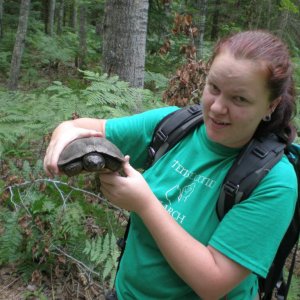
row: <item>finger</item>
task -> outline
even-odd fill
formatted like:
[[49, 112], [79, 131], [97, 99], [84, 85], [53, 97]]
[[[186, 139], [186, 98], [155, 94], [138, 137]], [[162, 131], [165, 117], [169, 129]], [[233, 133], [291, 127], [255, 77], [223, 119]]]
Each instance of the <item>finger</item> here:
[[53, 177], [54, 173], [52, 170], [50, 160], [51, 162], [52, 152], [50, 145], [49, 145], [46, 151], [46, 155], [45, 155], [43, 164], [45, 173], [49, 176], [52, 177]]
[[78, 138], [91, 137], [102, 137], [104, 136], [103, 132], [95, 130], [93, 130], [83, 129], [80, 133], [78, 137]]
[[116, 178], [116, 177], [120, 175], [118, 175], [114, 173], [100, 173], [99, 176], [101, 183], [112, 186], [113, 185], [115, 184]]
[[103, 186], [101, 186], [101, 191], [104, 197], [108, 200], [110, 199], [110, 196], [109, 189], [108, 189]]
[[63, 145], [57, 146], [55, 146], [49, 145], [46, 156], [45, 155], [44, 162], [44, 168], [46, 172], [46, 174], [51, 175], [51, 176], [60, 174], [59, 168], [58, 168], [57, 164], [59, 157], [60, 154], [64, 147]]
[[47, 163], [44, 159], [44, 170], [47, 176], [51, 177], [51, 178], [55, 175], [53, 174], [52, 173], [50, 170], [49, 168], [48, 170]]
[[123, 164], [123, 169], [126, 176], [131, 176], [135, 175], [137, 171], [131, 166], [129, 160], [130, 160], [130, 156], [126, 155], [125, 158], [125, 162]]

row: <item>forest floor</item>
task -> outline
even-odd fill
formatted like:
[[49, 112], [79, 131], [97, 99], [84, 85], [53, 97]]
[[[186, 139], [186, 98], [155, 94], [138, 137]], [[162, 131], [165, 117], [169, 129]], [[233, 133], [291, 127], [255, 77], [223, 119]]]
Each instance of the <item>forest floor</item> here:
[[14, 266], [6, 266], [0, 268], [0, 300], [75, 300], [104, 300], [103, 288], [96, 282], [89, 281], [82, 273], [80, 277], [75, 271], [70, 273], [55, 279], [47, 278], [34, 278], [31, 283], [24, 283], [20, 275], [18, 275]]
[[[103, 289], [98, 282], [88, 281], [87, 277], [82, 274], [78, 274], [75, 269], [68, 274], [62, 274], [55, 279], [47, 278], [38, 278], [40, 275], [33, 276], [32, 282], [28, 284], [25, 284], [20, 275], [18, 275], [14, 266], [6, 266], [0, 268], [0, 300], [77, 300], [104, 300]], [[294, 273], [299, 279], [300, 275], [300, 250], [298, 250]], [[287, 266], [290, 263], [290, 259], [288, 259]]]

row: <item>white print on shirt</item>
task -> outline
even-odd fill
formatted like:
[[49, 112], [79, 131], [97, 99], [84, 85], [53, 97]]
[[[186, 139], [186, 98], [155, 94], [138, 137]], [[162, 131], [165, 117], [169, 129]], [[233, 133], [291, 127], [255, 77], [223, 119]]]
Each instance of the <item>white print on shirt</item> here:
[[200, 175], [190, 171], [183, 166], [178, 160], [174, 160], [172, 165], [171, 167], [178, 173], [182, 176], [186, 178], [188, 178], [194, 181], [195, 182], [202, 184], [208, 187], [209, 188], [213, 188], [213, 187], [216, 182], [215, 180], [209, 178], [202, 175]]
[[177, 210], [175, 210], [170, 206], [166, 204], [165, 207], [165, 208], [170, 215], [175, 219], [175, 221], [179, 222], [181, 225], [186, 217], [186, 216], [181, 213]]
[[183, 186], [182, 188], [177, 184], [166, 191], [165, 197], [168, 202], [165, 206], [165, 208], [172, 217], [177, 221], [182, 224], [186, 216], [179, 211], [174, 209], [172, 206], [172, 200], [174, 201], [181, 202], [185, 203], [194, 191], [197, 183], [205, 186], [212, 189], [216, 181], [207, 177], [195, 173], [190, 171], [181, 164], [178, 160], [174, 160], [171, 166], [177, 173], [186, 178], [188, 178], [193, 181], [191, 184]]
[[[184, 186], [181, 190], [179, 186], [180, 185], [176, 185], [170, 189], [165, 193], [165, 196], [169, 203], [170, 205], [171, 203], [171, 201], [169, 195], [174, 199], [178, 198], [177, 199], [177, 200], [179, 203], [182, 199], [185, 203], [194, 190], [196, 184], [194, 183], [192, 183], [192, 184]], [[175, 192], [175, 196], [174, 193], [174, 192]], [[172, 191], [174, 190], [176, 191]]]
[[175, 186], [169, 189], [165, 194], [165, 196], [171, 206], [171, 201], [169, 195], [170, 195], [172, 199], [174, 194], [174, 199], [178, 198], [177, 199], [179, 202], [181, 198], [181, 190], [179, 186], [180, 185], [175, 185]]

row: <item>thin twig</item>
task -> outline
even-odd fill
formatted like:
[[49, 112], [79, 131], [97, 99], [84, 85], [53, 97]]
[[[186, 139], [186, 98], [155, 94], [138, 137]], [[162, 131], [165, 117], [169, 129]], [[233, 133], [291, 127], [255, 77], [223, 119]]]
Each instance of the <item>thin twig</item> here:
[[62, 191], [61, 191], [57, 185], [56, 181], [55, 183], [54, 181], [53, 184], [59, 193], [63, 201], [63, 209], [67, 208], [66, 207], [66, 204], [67, 200], [64, 196]]
[[13, 200], [14, 196], [13, 189], [10, 185], [10, 187], [8, 187], [10, 194], [11, 195], [10, 200], [13, 204], [15, 208], [16, 211], [18, 211], [18, 209], [20, 206], [16, 204]]
[[22, 204], [22, 205], [26, 211], [29, 216], [31, 216], [32, 215], [28, 209], [23, 201], [23, 198], [19, 190], [18, 191], [19, 198]]
[[79, 264], [79, 265], [83, 267], [87, 270], [95, 275], [99, 276], [100, 278], [100, 274], [91, 269], [82, 262], [73, 257], [65, 252], [59, 248], [55, 246], [52, 247], [57, 250], [59, 252], [67, 257], [72, 260]]
[[7, 289], [17, 281], [21, 278], [21, 276], [17, 278], [10, 283], [2, 289], [0, 290], [0, 294], [1, 293], [5, 290]]
[[52, 273], [53, 269], [52, 271], [52, 265], [51, 267], [50, 274], [51, 286], [51, 290], [52, 300], [55, 300], [55, 294], [53, 284], [53, 278]]
[[66, 186], [75, 191], [78, 191], [96, 198], [97, 199], [102, 202], [105, 202], [109, 207], [119, 211], [122, 211], [122, 209], [109, 202], [109, 201], [95, 193], [89, 191], [73, 186], [72, 186], [65, 182], [48, 178], [42, 178], [40, 179], [36, 179], [32, 181], [27, 181], [9, 186], [8, 186], [2, 190], [4, 191], [9, 189], [11, 196], [11, 201], [14, 205], [16, 209], [17, 210], [19, 206], [13, 201], [13, 197], [14, 193], [13, 194], [13, 189], [26, 186], [32, 184], [41, 183], [41, 182], [45, 183], [50, 183], [54, 185], [59, 192], [61, 197], [62, 197], [64, 204], [66, 200], [59, 188], [58, 185]]

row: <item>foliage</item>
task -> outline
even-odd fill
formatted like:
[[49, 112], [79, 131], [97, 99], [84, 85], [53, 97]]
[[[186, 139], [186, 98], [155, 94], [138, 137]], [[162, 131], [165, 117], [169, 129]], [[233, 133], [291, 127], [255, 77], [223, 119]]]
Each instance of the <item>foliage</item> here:
[[[103, 282], [108, 279], [113, 280], [112, 275], [116, 268], [118, 254], [115, 235], [120, 235], [123, 230], [113, 210], [106, 210], [110, 206], [105, 199], [87, 188], [92, 186], [88, 177], [78, 177], [76, 186], [84, 185], [82, 189], [61, 181], [42, 178], [42, 163], [31, 166], [29, 162], [24, 161], [22, 166], [11, 165], [6, 167], [8, 174], [6, 178], [6, 186], [2, 188], [1, 197], [3, 208], [0, 213], [0, 265], [15, 263], [22, 274], [23, 278], [28, 281], [32, 280], [33, 272], [42, 272], [49, 275], [51, 269], [60, 268], [64, 274], [70, 271], [70, 265], [65, 262], [69, 259], [88, 271], [93, 271]], [[13, 175], [18, 168], [18, 177]], [[122, 214], [121, 209], [118, 214]], [[95, 248], [96, 244], [100, 248]], [[120, 231], [115, 229], [119, 227]]]
[[109, 77], [105, 74], [101, 75], [90, 71], [82, 71], [87, 86], [83, 89], [77, 90], [66, 86], [60, 82], [56, 81], [50, 86], [42, 91], [34, 93], [14, 92], [0, 92], [0, 154], [3, 153], [7, 155], [16, 155], [18, 150], [25, 156], [24, 149], [34, 142], [36, 147], [42, 147], [46, 141], [47, 134], [62, 121], [78, 117], [98, 117], [103, 118], [121, 116], [144, 110], [150, 107], [154, 107], [159, 105], [157, 98], [150, 90], [145, 90], [129, 87], [128, 83], [118, 80], [118, 77]]
[[[294, 71], [296, 87], [297, 105], [298, 109], [297, 113], [295, 117], [295, 122], [298, 130], [298, 134], [299, 136], [300, 126], [299, 108], [300, 102], [300, 59], [296, 57], [293, 60]], [[299, 138], [298, 139], [299, 141]]]
[[21, 250], [22, 242], [22, 236], [19, 228], [17, 225], [19, 216], [18, 212], [13, 212], [9, 214], [7, 210], [3, 210], [0, 215], [0, 220], [1, 224], [4, 224], [3, 232], [0, 238], [0, 265], [5, 262], [12, 262], [16, 261], [21, 258], [22, 254]]
[[157, 73], [148, 71], [146, 72], [145, 73], [145, 88], [150, 90], [154, 92], [161, 92], [165, 90], [167, 86], [168, 82], [168, 78], [162, 74], [161, 73]]
[[153, 94], [147, 90], [129, 87], [129, 83], [119, 80], [118, 76], [112, 76], [110, 77], [106, 74], [101, 75], [93, 72], [85, 71], [84, 74], [86, 79], [91, 81], [91, 85], [83, 92], [83, 96], [86, 100], [87, 109], [92, 106], [96, 114], [103, 112], [102, 118], [109, 117], [107, 116], [114, 117], [124, 115], [124, 112], [131, 113], [141, 111], [144, 109], [144, 104], [153, 103]]
[[[12, 92], [0, 91], [0, 151], [2, 155], [1, 163], [0, 198], [1, 211], [0, 218], [0, 265], [14, 263], [26, 281], [32, 280], [34, 274], [49, 274], [49, 270], [55, 269], [57, 273], [67, 274], [74, 271], [71, 267], [75, 262], [79, 269], [92, 272], [100, 282], [113, 281], [113, 275], [116, 270], [116, 256], [118, 252], [115, 243], [115, 236], [122, 235], [123, 225], [116, 220], [114, 209], [106, 210], [109, 206], [105, 200], [95, 192], [97, 187], [92, 178], [82, 176], [69, 182], [46, 179], [43, 170], [42, 158], [44, 149], [49, 140], [49, 133], [61, 121], [81, 116], [94, 117], [102, 117], [127, 115], [138, 109], [145, 109], [159, 105], [153, 92], [129, 87], [128, 83], [121, 81], [117, 78], [89, 71], [81, 71], [83, 78], [80, 88], [69, 87], [58, 81], [43, 90], [32, 92]], [[99, 240], [103, 238], [102, 250], [106, 250], [107, 256], [103, 261], [95, 263], [93, 253], [92, 260], [87, 245], [93, 245], [93, 240]], [[155, 80], [153, 73], [151, 79]], [[119, 215], [124, 215], [120, 210]]]
[[109, 287], [112, 288], [113, 286], [116, 273], [118, 265], [118, 259], [120, 255], [120, 249], [118, 248], [117, 241], [116, 237], [112, 234], [112, 235], [107, 234], [104, 236], [98, 237], [94, 239], [86, 241], [86, 246], [83, 252], [88, 256], [91, 262], [97, 266], [102, 265], [101, 269], [101, 276], [102, 282], [109, 278]]
[[287, 10], [292, 12], [293, 13], [299, 13], [299, 8], [292, 2], [294, 1], [288, 0], [281, 0], [280, 3], [280, 7], [279, 9], [283, 10]]
[[208, 72], [208, 65], [205, 61], [200, 61], [190, 60], [184, 65], [176, 71], [176, 74], [169, 82], [168, 88], [166, 90], [163, 95], [163, 100], [167, 103], [171, 105], [184, 106], [195, 103], [200, 103], [203, 90], [205, 85], [207, 72]]
[[[43, 154], [51, 132], [60, 121], [79, 117], [117, 117], [164, 105], [159, 99], [164, 95], [167, 103], [182, 105], [191, 100], [199, 101], [202, 85], [198, 86], [202, 73], [194, 70], [190, 55], [195, 55], [196, 35], [189, 32], [199, 25], [197, 1], [161, 0], [150, 1], [145, 81], [146, 90], [132, 89], [127, 83], [101, 73], [101, 34], [96, 30], [104, 14], [104, 0], [85, 0], [79, 1], [65, 0], [65, 21], [62, 33], [51, 36], [45, 34], [45, 1], [32, 0], [29, 28], [22, 65], [21, 84], [23, 91], [8, 92], [2, 87], [0, 91], [0, 164], [0, 265], [14, 262], [25, 279], [30, 281], [37, 272], [49, 274], [52, 269], [64, 282], [70, 273], [79, 277], [85, 274], [88, 279], [93, 276], [101, 281], [112, 281], [116, 266], [116, 258], [119, 252], [115, 242], [116, 237], [122, 234], [123, 228], [115, 217], [116, 213], [96, 191], [96, 186], [92, 178], [86, 177], [64, 181], [46, 178], [42, 168]], [[299, 95], [300, 77], [300, 61], [299, 9], [295, 0], [269, 1], [239, 1], [227, 0], [216, 6], [217, 1], [208, 1], [205, 32], [204, 59], [208, 58], [211, 51], [211, 44], [219, 37], [232, 32], [250, 28], [268, 29], [283, 37], [289, 44], [294, 57], [296, 87]], [[18, 22], [19, 0], [5, 1], [3, 18], [4, 32], [0, 45], [0, 82], [5, 87]], [[92, 71], [77, 71], [78, 43], [78, 29], [70, 25], [72, 7], [77, 4], [85, 5], [87, 9], [87, 69]], [[297, 293], [298, 278], [293, 279], [290, 296], [292, 300]], [[27, 294], [23, 297], [44, 297], [41, 289]], [[170, 102], [170, 94], [175, 97], [177, 102]], [[300, 127], [300, 120], [297, 114], [296, 122]], [[123, 212], [117, 212], [123, 217]]]
[[75, 33], [71, 32], [67, 32], [63, 37], [59, 36], [52, 36], [46, 35], [41, 31], [37, 31], [32, 35], [28, 37], [28, 45], [32, 51], [28, 53], [29, 56], [25, 57], [25, 63], [29, 63], [32, 59], [31, 54], [32, 56], [33, 52], [36, 58], [35, 63], [41, 65], [38, 67], [45, 66], [54, 66], [55, 64], [62, 63], [64, 64], [71, 63], [75, 58], [77, 46], [77, 37]]
[[146, 65], [148, 70], [157, 73], [167, 74], [167, 69], [170, 73], [170, 70], [175, 71], [177, 67], [184, 63], [186, 58], [189, 59], [195, 59], [196, 52], [196, 48], [194, 44], [194, 40], [197, 35], [197, 29], [194, 24], [192, 16], [189, 14], [180, 14], [176, 13], [173, 19], [172, 27], [168, 28], [169, 32], [165, 34], [164, 39], [156, 33], [149, 35], [147, 49], [149, 54], [147, 57]]

